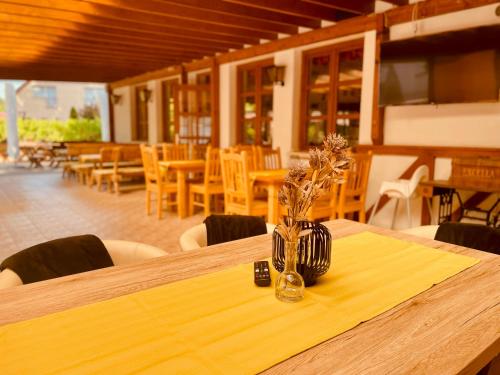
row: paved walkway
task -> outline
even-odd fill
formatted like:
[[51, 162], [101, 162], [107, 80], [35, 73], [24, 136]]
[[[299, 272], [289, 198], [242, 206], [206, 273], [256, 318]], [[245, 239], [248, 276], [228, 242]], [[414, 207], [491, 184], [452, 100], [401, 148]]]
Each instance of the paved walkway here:
[[177, 240], [183, 231], [203, 221], [203, 215], [199, 214], [183, 220], [178, 219], [175, 212], [167, 212], [161, 221], [155, 215], [147, 216], [145, 212], [145, 194], [143, 189], [117, 195], [94, 190], [79, 184], [74, 180], [61, 179], [61, 170], [44, 169], [28, 170], [24, 168], [12, 168], [0, 163], [0, 260], [22, 249], [44, 241], [67, 236], [91, 233], [103, 239], [117, 239], [141, 242], [159, 247], [170, 253], [181, 251]]

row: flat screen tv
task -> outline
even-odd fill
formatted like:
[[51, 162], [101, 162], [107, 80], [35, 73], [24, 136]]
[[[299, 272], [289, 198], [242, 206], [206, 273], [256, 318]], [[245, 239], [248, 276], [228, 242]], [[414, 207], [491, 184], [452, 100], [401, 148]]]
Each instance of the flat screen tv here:
[[382, 44], [381, 52], [379, 105], [383, 106], [396, 105], [455, 103], [494, 101], [499, 101], [500, 89], [500, 25], [490, 26], [432, 35], [403, 40], [387, 42]]

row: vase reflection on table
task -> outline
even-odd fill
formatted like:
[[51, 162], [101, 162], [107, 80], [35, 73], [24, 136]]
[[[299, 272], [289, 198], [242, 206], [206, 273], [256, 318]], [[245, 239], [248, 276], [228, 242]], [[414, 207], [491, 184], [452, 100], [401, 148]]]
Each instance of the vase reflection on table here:
[[297, 270], [297, 245], [301, 237], [311, 234], [312, 229], [302, 229], [302, 222], [307, 221], [307, 214], [313, 203], [321, 194], [322, 190], [329, 190], [334, 183], [343, 183], [343, 171], [348, 168], [351, 160], [347, 153], [348, 147], [347, 141], [341, 136], [330, 134], [325, 138], [322, 149], [311, 149], [309, 153], [309, 168], [303, 165], [298, 165], [291, 167], [279, 192], [278, 197], [280, 205], [286, 208], [287, 213], [276, 228], [277, 232], [285, 242], [285, 267], [278, 277], [275, 284], [275, 295], [280, 301], [297, 302], [303, 299], [304, 293], [304, 280]]

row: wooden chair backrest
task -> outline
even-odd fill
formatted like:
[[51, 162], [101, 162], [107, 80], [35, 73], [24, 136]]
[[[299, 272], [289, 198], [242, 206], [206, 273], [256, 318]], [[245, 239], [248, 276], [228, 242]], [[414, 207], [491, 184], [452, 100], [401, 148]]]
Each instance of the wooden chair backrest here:
[[189, 160], [189, 148], [187, 144], [176, 144], [162, 143], [163, 161], [184, 160]]
[[102, 147], [100, 150], [100, 161], [101, 163], [112, 162], [114, 161], [114, 151], [115, 147]]
[[206, 159], [207, 153], [207, 148], [210, 147], [208, 144], [191, 144], [190, 147], [190, 155], [192, 160]]
[[209, 146], [206, 149], [206, 154], [204, 159], [206, 160], [204, 179], [205, 186], [212, 183], [221, 183], [222, 181], [221, 163], [220, 156], [220, 149]]
[[161, 180], [161, 174], [159, 164], [158, 149], [155, 145], [151, 146], [148, 146], [144, 144], [141, 144], [140, 147], [141, 154], [144, 171], [145, 179], [147, 185], [156, 183]]
[[231, 152], [227, 153], [221, 150], [220, 155], [224, 195], [226, 204], [237, 203], [242, 204], [249, 207], [252, 200], [252, 191], [248, 171], [247, 153], [244, 151], [240, 153]]
[[236, 153], [240, 154], [245, 151], [247, 155], [248, 171], [254, 171], [259, 169], [258, 158], [258, 154], [257, 147], [254, 145], [243, 145], [239, 144], [241, 145], [237, 145], [230, 148], [231, 153]]
[[273, 149], [270, 147], [265, 147], [257, 146], [258, 156], [258, 168], [264, 170], [271, 170], [282, 169], [281, 152], [280, 148]]
[[67, 146], [67, 155], [70, 157], [76, 157], [82, 154], [96, 154], [100, 153], [100, 148], [108, 146], [113, 146], [113, 144], [111, 143], [100, 142], [96, 143], [92, 143], [67, 143], [66, 148]]
[[364, 202], [366, 198], [367, 189], [372, 157], [372, 153], [371, 151], [367, 153], [356, 153], [351, 155], [352, 161], [350, 168], [344, 172], [345, 182], [341, 185], [339, 198], [340, 204], [347, 198], [359, 197], [359, 200]]

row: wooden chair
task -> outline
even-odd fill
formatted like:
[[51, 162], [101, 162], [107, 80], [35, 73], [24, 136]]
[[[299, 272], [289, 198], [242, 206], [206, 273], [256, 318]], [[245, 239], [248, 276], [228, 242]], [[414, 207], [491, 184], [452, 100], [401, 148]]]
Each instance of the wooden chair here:
[[246, 150], [239, 153], [226, 153], [221, 151], [220, 155], [225, 205], [225, 214], [238, 214], [242, 215], [267, 216], [268, 209], [267, 204], [267, 200], [259, 200], [254, 197], [253, 188], [249, 176], [247, 157]]
[[113, 173], [114, 160], [115, 154], [115, 147], [103, 147], [100, 151], [100, 160], [98, 164], [98, 168], [92, 169], [88, 184], [91, 188], [96, 182], [97, 186], [97, 190], [100, 191], [104, 181], [108, 181], [111, 177]]
[[141, 144], [141, 152], [144, 169], [144, 174], [146, 185], [146, 211], [149, 216], [151, 213], [151, 193], [156, 194], [157, 206], [157, 215], [158, 219], [162, 219], [163, 203], [164, 195], [167, 202], [167, 208], [169, 206], [176, 205], [176, 199], [170, 199], [173, 194], [177, 192], [177, 184], [166, 181], [166, 176], [161, 172], [159, 164], [158, 150], [156, 146], [148, 146]]
[[207, 155], [207, 148], [210, 146], [207, 144], [190, 144], [190, 150], [189, 154], [191, 160], [196, 160], [205, 159]]
[[162, 143], [163, 161], [182, 160], [189, 160], [189, 148], [187, 144], [176, 144]]
[[[190, 216], [194, 214], [194, 207], [196, 206], [204, 208], [204, 215], [208, 217], [211, 213], [210, 208], [210, 197], [224, 194], [221, 171], [220, 156], [220, 149], [208, 146], [206, 150], [206, 156], [204, 159], [206, 160], [204, 178], [204, 182], [200, 184], [189, 184], [189, 214]], [[202, 195], [202, 201], [196, 201], [196, 195]]]
[[273, 149], [270, 147], [263, 147], [259, 146], [255, 149], [257, 149], [257, 165], [258, 169], [265, 170], [271, 170], [282, 169], [281, 152], [279, 147]]
[[259, 167], [258, 160], [258, 154], [257, 147], [254, 145], [243, 145], [239, 144], [241, 145], [237, 145], [230, 148], [230, 152], [235, 153], [240, 153], [244, 151], [247, 153], [248, 170], [250, 171], [254, 171], [260, 169]]
[[342, 219], [348, 213], [359, 212], [359, 220], [362, 224], [366, 222], [366, 214], [365, 207], [368, 182], [372, 157], [372, 153], [371, 151], [365, 154], [351, 154], [353, 161], [349, 169], [344, 172], [345, 182], [338, 187], [333, 188], [339, 190], [338, 198], [334, 212], [336, 217]]
[[[120, 184], [125, 181], [141, 178], [144, 176], [144, 169], [142, 165], [141, 148], [137, 145], [131, 145], [129, 146], [121, 146], [114, 149], [113, 173], [111, 176], [109, 186], [109, 191], [118, 194], [120, 193]], [[110, 189], [112, 184], [114, 189]]]

